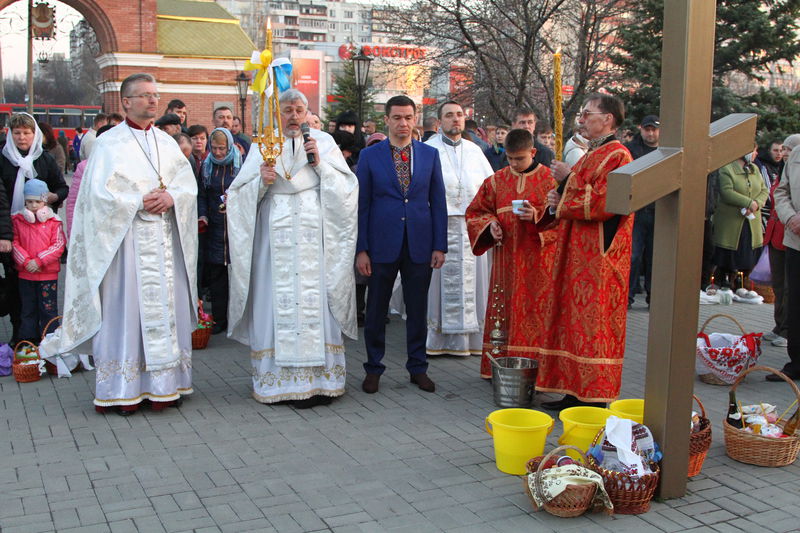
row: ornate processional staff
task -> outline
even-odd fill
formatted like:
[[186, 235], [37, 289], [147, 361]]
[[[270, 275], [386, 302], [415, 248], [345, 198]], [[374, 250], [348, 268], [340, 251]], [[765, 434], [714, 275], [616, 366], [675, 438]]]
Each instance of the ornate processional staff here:
[[[254, 51], [250, 59], [245, 64], [244, 70], [256, 70], [256, 76], [250, 87], [260, 98], [257, 132], [254, 139], [258, 146], [263, 159], [267, 165], [274, 167], [277, 159], [281, 154], [284, 141], [278, 100], [280, 92], [287, 90], [290, 86], [290, 81], [292, 67], [290, 61], [285, 58], [273, 59], [273, 49], [271, 23], [269, 17], [267, 21], [265, 49], [260, 52]], [[266, 114], [267, 122], [263, 122]]]

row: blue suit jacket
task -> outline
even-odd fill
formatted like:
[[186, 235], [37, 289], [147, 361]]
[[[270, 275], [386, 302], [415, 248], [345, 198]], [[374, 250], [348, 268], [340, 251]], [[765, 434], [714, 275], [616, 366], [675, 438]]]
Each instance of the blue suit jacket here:
[[392, 157], [390, 145], [388, 139], [361, 151], [357, 171], [359, 183], [359, 226], [357, 252], [367, 251], [372, 262], [390, 263], [398, 260], [402, 250], [404, 233], [407, 233], [410, 256], [414, 263], [429, 263], [434, 250], [447, 252], [447, 210], [445, 192], [438, 150], [415, 140], [412, 143], [413, 153], [412, 157], [413, 169], [410, 186], [405, 197], [402, 193]]

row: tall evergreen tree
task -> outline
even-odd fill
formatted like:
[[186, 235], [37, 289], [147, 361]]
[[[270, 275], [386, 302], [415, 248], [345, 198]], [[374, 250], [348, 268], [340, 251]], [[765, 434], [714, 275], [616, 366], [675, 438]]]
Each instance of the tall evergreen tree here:
[[781, 142], [789, 135], [800, 132], [800, 93], [789, 94], [775, 88], [767, 90], [763, 89], [748, 98], [749, 104], [748, 112], [754, 112], [759, 115], [758, 122], [759, 135], [758, 142], [759, 146], [767, 146], [773, 142]]
[[[767, 66], [782, 60], [793, 61], [800, 53], [800, 42], [798, 38], [798, 20], [800, 16], [800, 0], [763, 0], [757, 1], [717, 0], [712, 118], [718, 118], [732, 112], [758, 112], [751, 103], [760, 101], [751, 96], [735, 94], [725, 86], [729, 75], [740, 74], [749, 79], [760, 80]], [[619, 31], [619, 52], [611, 56], [611, 60], [621, 69], [620, 92], [628, 106], [629, 123], [636, 124], [645, 115], [658, 112], [659, 107], [664, 0], [639, 0], [631, 4], [630, 19]]]
[[[336, 100], [325, 107], [323, 111], [326, 121], [335, 121], [337, 116], [343, 112], [348, 111], [359, 113], [358, 104], [358, 90], [355, 73], [355, 67], [353, 61], [344, 61], [342, 73], [335, 76], [333, 95]], [[365, 117], [359, 117], [362, 122], [367, 119], [371, 118], [370, 109], [374, 109], [374, 104], [372, 99], [374, 92], [370, 88], [368, 83], [363, 95], [362, 107]]]

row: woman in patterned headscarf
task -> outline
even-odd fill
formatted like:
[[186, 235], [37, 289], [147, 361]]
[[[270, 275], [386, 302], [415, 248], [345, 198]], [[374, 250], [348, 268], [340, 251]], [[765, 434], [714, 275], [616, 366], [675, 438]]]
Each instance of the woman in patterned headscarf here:
[[217, 128], [210, 134], [210, 151], [202, 166], [200, 186], [198, 190], [198, 210], [200, 231], [208, 233], [206, 239], [204, 274], [206, 284], [210, 290], [212, 307], [215, 323], [211, 333], [216, 334], [227, 330], [228, 289], [228, 266], [230, 259], [226, 211], [227, 191], [241, 167], [241, 154], [235, 145], [231, 132], [225, 128]]

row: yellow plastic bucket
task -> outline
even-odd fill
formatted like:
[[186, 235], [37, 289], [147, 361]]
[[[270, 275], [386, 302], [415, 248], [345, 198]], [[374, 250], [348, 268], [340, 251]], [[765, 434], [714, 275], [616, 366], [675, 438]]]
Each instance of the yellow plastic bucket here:
[[511, 408], [493, 411], [485, 420], [486, 431], [493, 436], [496, 464], [499, 470], [506, 473], [516, 475], [522, 475], [526, 473], [526, 464], [531, 458], [543, 454], [547, 435], [551, 432], [554, 424], [554, 419], [545, 413], [535, 410], [519, 408]]
[[[564, 427], [563, 432], [558, 441], [559, 445], [572, 445], [586, 452], [597, 434], [605, 425], [607, 418], [613, 414], [609, 409], [595, 407], [579, 406], [562, 410], [559, 415]], [[577, 453], [569, 450], [567, 454], [575, 458], [579, 457]]]
[[609, 405], [609, 410], [615, 415], [621, 418], [625, 418], [630, 419], [638, 423], [643, 423], [644, 411], [644, 399], [624, 399], [613, 402]]

